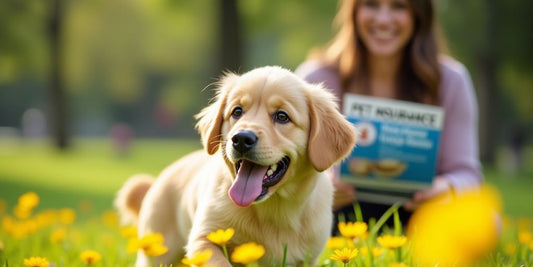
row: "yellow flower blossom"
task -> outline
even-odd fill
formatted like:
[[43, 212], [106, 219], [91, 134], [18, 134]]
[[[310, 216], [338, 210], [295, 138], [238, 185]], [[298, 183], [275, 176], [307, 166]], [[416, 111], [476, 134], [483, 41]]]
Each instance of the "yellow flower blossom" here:
[[453, 265], [458, 266], [467, 266], [484, 257], [493, 250], [498, 243], [499, 237], [499, 226], [498, 213], [501, 209], [501, 203], [499, 195], [496, 190], [487, 186], [475, 190], [461, 191], [454, 195], [447, 195], [424, 204], [416, 210], [410, 220], [407, 232], [411, 242], [410, 250], [416, 263], [422, 266], [434, 266], [437, 262], [441, 266]]
[[[377, 257], [383, 254], [384, 250], [383, 248], [379, 247], [372, 247], [371, 252], [373, 257]], [[367, 256], [369, 253], [368, 247], [362, 247], [359, 252], [364, 256]]]
[[48, 267], [49, 265], [49, 263], [47, 259], [42, 257], [31, 257], [27, 259], [24, 259], [24, 265], [28, 266], [29, 267]]
[[345, 264], [349, 262], [358, 255], [358, 250], [355, 248], [352, 249], [348, 248], [344, 248], [342, 249], [336, 249], [332, 255], [331, 254], [330, 259], [337, 261], [343, 262]]
[[234, 229], [233, 228], [229, 228], [225, 230], [219, 229], [215, 232], [212, 232], [207, 235], [207, 239], [212, 242], [218, 245], [222, 245], [225, 244], [233, 237], [234, 233]]
[[52, 243], [57, 244], [61, 242], [66, 238], [67, 232], [65, 228], [60, 228], [55, 230], [51, 233], [50, 240]]
[[33, 210], [31, 209], [29, 209], [19, 205], [17, 205], [14, 207], [13, 214], [19, 219], [20, 219], [24, 220], [30, 218]]
[[102, 257], [100, 253], [96, 251], [92, 250], [85, 250], [87, 251], [83, 251], [80, 255], [81, 260], [86, 264], [89, 265], [91, 265], [101, 260]]
[[532, 239], [532, 233], [529, 231], [525, 230], [518, 232], [518, 239], [519, 243], [524, 244], [528, 244]]
[[339, 249], [345, 247], [347, 242], [346, 238], [337, 236], [335, 237], [330, 237], [326, 244], [326, 247], [329, 249]]
[[14, 214], [17, 218], [22, 219], [27, 219], [30, 217], [33, 210], [39, 203], [39, 197], [36, 193], [32, 192], [29, 192], [24, 194], [19, 197], [17, 205], [14, 208]]
[[240, 263], [245, 265], [249, 263], [255, 262], [261, 258], [265, 253], [265, 248], [261, 245], [257, 244], [254, 242], [249, 242], [236, 247], [231, 256], [231, 260], [236, 263]]
[[39, 196], [34, 192], [29, 192], [20, 196], [18, 200], [18, 206], [23, 209], [30, 210], [34, 209], [39, 203]]
[[395, 249], [401, 247], [406, 244], [407, 240], [408, 239], [404, 236], [396, 236], [388, 235], [384, 235], [377, 238], [377, 242], [382, 246], [386, 248], [393, 249]]
[[366, 223], [364, 222], [339, 222], [338, 225], [339, 232], [340, 232], [342, 236], [352, 239], [363, 236], [366, 234], [368, 227]]
[[130, 238], [136, 238], [137, 236], [137, 227], [133, 225], [129, 225], [131, 226], [126, 226], [121, 228], [120, 232], [123, 237]]
[[62, 224], [69, 225], [73, 223], [75, 221], [76, 217], [76, 212], [72, 209], [68, 208], [64, 208], [59, 211], [59, 220]]
[[53, 224], [57, 222], [58, 216], [58, 212], [55, 210], [45, 210], [35, 215], [35, 219], [36, 219], [39, 225], [41, 225], [41, 227], [45, 227]]
[[131, 253], [135, 253], [139, 250], [141, 250], [148, 256], [159, 256], [167, 252], [168, 248], [164, 244], [164, 237], [159, 233], [150, 233], [145, 235], [141, 239], [136, 238], [130, 239], [127, 245], [127, 251]]
[[200, 252], [199, 252], [192, 257], [193, 258], [188, 258], [186, 257], [182, 259], [182, 262], [183, 264], [192, 266], [193, 265], [198, 266], [202, 266], [210, 259], [212, 255], [212, 251], [208, 249], [205, 250]]

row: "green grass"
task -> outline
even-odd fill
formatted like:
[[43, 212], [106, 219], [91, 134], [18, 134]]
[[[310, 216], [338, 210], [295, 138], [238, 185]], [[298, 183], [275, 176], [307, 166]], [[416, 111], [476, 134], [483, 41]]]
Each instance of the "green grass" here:
[[[6, 142], [0, 142], [0, 199], [4, 200], [8, 208], [4, 211], [0, 204], [0, 220], [7, 214], [11, 214], [19, 196], [30, 191], [36, 192], [40, 197], [40, 202], [35, 213], [51, 209], [72, 208], [76, 210], [77, 216], [75, 225], [54, 224], [38, 231], [30, 237], [21, 239], [8, 236], [4, 230], [0, 228], [0, 266], [21, 266], [22, 259], [32, 256], [45, 256], [58, 266], [84, 266], [79, 258], [79, 254], [85, 249], [94, 249], [103, 254], [103, 260], [95, 266], [132, 266], [135, 256], [125, 252], [127, 240], [121, 236], [118, 228], [102, 220], [102, 213], [111, 209], [114, 195], [126, 179], [136, 173], [147, 173], [155, 176], [173, 161], [186, 154], [201, 147], [199, 140], [135, 140], [128, 154], [120, 156], [114, 151], [109, 140], [103, 139], [75, 139], [70, 151], [62, 152], [52, 149], [48, 141], [23, 142], [15, 140], [6, 146]], [[502, 196], [504, 214], [513, 218], [533, 218], [533, 206], [530, 201], [530, 191], [533, 186], [533, 164], [524, 164], [523, 170], [512, 175], [495, 167], [489, 166], [484, 169], [487, 182], [495, 186]], [[519, 263], [533, 263], [533, 252], [528, 248], [519, 245], [515, 257], [504, 256], [502, 252], [506, 244], [502, 242], [499, 252], [490, 255], [490, 266], [515, 266]], [[69, 238], [59, 244], [53, 245], [50, 240], [51, 233], [58, 228], [67, 229]], [[517, 229], [505, 231], [503, 235], [505, 240], [516, 243]], [[341, 266], [334, 263], [327, 263], [330, 251], [321, 254], [321, 262], [326, 266]], [[390, 256], [383, 256], [381, 263], [392, 262]], [[369, 266], [358, 258], [359, 266]], [[530, 159], [533, 151], [529, 149], [527, 154]], [[9, 260], [9, 265], [5, 265], [5, 260]]]
[[[75, 139], [72, 147], [69, 151], [61, 152], [51, 148], [50, 143], [46, 141], [26, 142], [16, 142], [11, 144], [9, 150], [0, 146], [0, 197], [6, 200], [9, 205], [13, 205], [20, 194], [29, 191], [35, 191], [43, 197], [41, 207], [56, 207], [60, 204], [75, 207], [81, 200], [90, 200], [94, 205], [97, 212], [111, 207], [111, 201], [115, 193], [126, 179], [136, 173], [146, 173], [156, 175], [172, 162], [185, 154], [197, 149], [201, 149], [201, 144], [197, 139], [191, 140], [138, 140], [133, 143], [129, 154], [120, 157], [113, 149], [109, 140], [105, 139]], [[526, 162], [524, 170], [517, 174], [512, 175], [496, 168], [489, 166], [485, 168], [484, 172], [487, 182], [495, 186], [502, 194], [505, 213], [512, 216], [521, 217], [533, 217], [533, 207], [529, 200], [530, 191], [533, 186], [533, 164]], [[529, 149], [527, 154], [528, 158], [533, 159], [533, 149]]]
[[127, 178], [136, 173], [147, 173], [155, 176], [173, 161], [189, 152], [202, 148], [198, 140], [138, 140], [133, 143], [128, 154], [120, 155], [114, 151], [110, 141], [105, 139], [78, 139], [73, 141], [73, 147], [67, 151], [58, 151], [50, 147], [50, 143], [44, 140], [30, 143], [20, 143], [11, 146], [9, 152], [0, 154], [0, 197], [6, 200], [10, 206], [14, 205], [19, 195], [28, 191], [35, 191], [43, 198], [40, 207], [47, 208], [62, 206], [76, 207], [80, 201], [91, 200], [97, 212], [111, 207], [111, 200], [116, 192]]

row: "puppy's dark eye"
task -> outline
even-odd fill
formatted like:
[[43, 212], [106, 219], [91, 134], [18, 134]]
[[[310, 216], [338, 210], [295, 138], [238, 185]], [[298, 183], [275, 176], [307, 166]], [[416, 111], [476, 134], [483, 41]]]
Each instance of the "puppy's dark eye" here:
[[274, 118], [274, 119], [276, 122], [284, 124], [290, 122], [290, 119], [287, 113], [283, 111], [279, 111], [275, 113]]
[[238, 119], [242, 116], [243, 112], [242, 108], [240, 107], [235, 107], [232, 112], [231, 115], [234, 119]]

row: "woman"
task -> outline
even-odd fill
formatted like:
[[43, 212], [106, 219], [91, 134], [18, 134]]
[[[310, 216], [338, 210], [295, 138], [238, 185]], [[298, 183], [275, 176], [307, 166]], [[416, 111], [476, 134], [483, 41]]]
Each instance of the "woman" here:
[[[457, 191], [478, 185], [483, 181], [478, 154], [477, 125], [477, 102], [469, 73], [462, 64], [447, 56], [441, 54], [437, 38], [433, 4], [431, 0], [343, 0], [336, 18], [340, 25], [339, 32], [325, 49], [311, 54], [308, 60], [298, 67], [296, 73], [311, 82], [321, 82], [335, 93], [340, 100], [345, 93], [361, 94], [385, 98], [396, 99], [441, 106], [445, 112], [445, 120], [441, 135], [436, 175], [432, 186], [427, 190], [416, 192], [410, 201], [405, 202], [400, 212], [403, 222], [407, 220], [411, 212], [425, 201], [452, 190]], [[332, 178], [337, 190], [335, 198], [335, 209], [352, 209], [352, 204], [356, 199], [355, 188], [339, 180], [338, 170], [332, 170]], [[360, 202], [364, 216], [378, 218], [389, 207], [371, 203]]]

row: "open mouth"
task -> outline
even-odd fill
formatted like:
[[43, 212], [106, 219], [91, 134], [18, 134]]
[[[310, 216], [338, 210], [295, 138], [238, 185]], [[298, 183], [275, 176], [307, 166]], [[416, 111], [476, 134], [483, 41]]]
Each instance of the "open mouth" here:
[[229, 194], [232, 200], [239, 206], [249, 206], [252, 202], [260, 200], [268, 193], [268, 188], [277, 184], [282, 179], [290, 164], [290, 158], [286, 155], [278, 162], [269, 166], [262, 166], [246, 160], [240, 160], [235, 164], [236, 170], [236, 178], [230, 189]]

